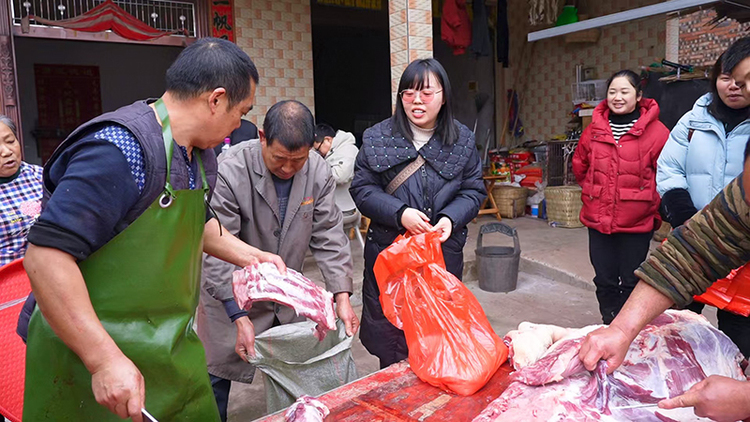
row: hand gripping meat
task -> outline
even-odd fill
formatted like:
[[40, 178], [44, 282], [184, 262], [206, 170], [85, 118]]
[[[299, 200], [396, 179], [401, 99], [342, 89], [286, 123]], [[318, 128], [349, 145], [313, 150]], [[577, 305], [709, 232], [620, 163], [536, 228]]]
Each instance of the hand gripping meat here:
[[556, 342], [535, 362], [531, 354], [523, 355], [527, 349], [533, 352], [542, 344], [549, 343], [553, 330], [536, 330], [540, 336], [530, 347], [520, 344], [524, 337], [514, 332], [513, 347], [528, 364], [511, 375], [512, 382], [499, 398], [489, 404], [473, 422], [506, 421], [566, 421], [577, 422], [592, 421], [605, 422], [628, 421], [709, 421], [695, 415], [692, 408], [660, 409], [654, 405], [662, 399], [681, 395], [695, 384], [711, 375], [718, 375], [744, 381], [745, 377], [741, 368], [743, 357], [736, 345], [725, 335], [709, 324], [703, 317], [688, 311], [669, 310], [656, 318], [642, 330], [633, 342], [622, 365], [610, 375], [606, 375], [606, 363], [602, 360], [594, 373], [587, 372], [577, 355], [586, 333], [598, 326], [591, 326], [575, 330]]
[[242, 309], [249, 310], [253, 302], [264, 301], [271, 301], [293, 308], [298, 315], [306, 317], [318, 324], [314, 334], [320, 341], [324, 338], [327, 331], [336, 329], [333, 301], [333, 294], [318, 286], [298, 272], [288, 268], [286, 275], [282, 275], [274, 264], [266, 262], [257, 264], [233, 272], [233, 289], [236, 301]]

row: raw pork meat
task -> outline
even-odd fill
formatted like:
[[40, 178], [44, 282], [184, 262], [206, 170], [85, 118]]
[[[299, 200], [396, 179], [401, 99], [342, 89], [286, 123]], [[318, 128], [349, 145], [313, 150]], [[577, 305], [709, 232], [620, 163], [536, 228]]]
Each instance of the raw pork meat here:
[[538, 361], [519, 370], [510, 376], [513, 381], [501, 396], [490, 404], [474, 421], [651, 421], [708, 421], [695, 415], [692, 408], [663, 410], [656, 407], [626, 408], [621, 407], [643, 404], [655, 404], [662, 399], [682, 394], [696, 383], [710, 375], [721, 375], [740, 380], [745, 380], [740, 364], [744, 358], [729, 338], [713, 327], [701, 316], [689, 311], [668, 311], [658, 317], [642, 330], [631, 345], [624, 362], [612, 375], [606, 375], [606, 364], [602, 361], [593, 373], [586, 371], [577, 356], [586, 334], [599, 326], [587, 327], [557, 342]]
[[233, 273], [233, 292], [238, 305], [245, 310], [251, 309], [253, 302], [262, 301], [273, 301], [293, 308], [297, 314], [308, 318], [318, 324], [314, 334], [320, 341], [324, 338], [327, 331], [336, 329], [333, 301], [333, 294], [318, 286], [298, 272], [288, 268], [286, 276], [282, 276], [274, 264], [265, 262], [246, 267]]
[[285, 422], [323, 422], [324, 418], [329, 415], [330, 411], [323, 403], [316, 399], [307, 395], [303, 395], [296, 400], [289, 408], [285, 414]]
[[[564, 328], [552, 325], [536, 324], [528, 322], [522, 322], [519, 326], [518, 330], [514, 330], [507, 333], [504, 340], [509, 349], [509, 357], [514, 369], [518, 370], [539, 360], [553, 344], [566, 337], [577, 334], [580, 330], [574, 329]], [[600, 327], [593, 325], [594, 329]]]

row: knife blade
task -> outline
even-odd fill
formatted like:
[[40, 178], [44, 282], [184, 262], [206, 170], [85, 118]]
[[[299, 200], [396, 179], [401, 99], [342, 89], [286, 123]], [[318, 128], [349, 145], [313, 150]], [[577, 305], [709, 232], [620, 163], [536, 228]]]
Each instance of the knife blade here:
[[158, 420], [151, 415], [145, 408], [144, 408], [141, 409], [142, 415], [148, 422], [158, 422]]

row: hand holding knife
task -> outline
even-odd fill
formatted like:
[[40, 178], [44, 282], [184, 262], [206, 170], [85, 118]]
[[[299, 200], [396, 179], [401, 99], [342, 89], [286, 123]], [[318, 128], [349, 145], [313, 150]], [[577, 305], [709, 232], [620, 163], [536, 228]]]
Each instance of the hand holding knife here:
[[158, 422], [158, 420], [151, 415], [145, 408], [143, 408], [141, 409], [142, 415], [146, 421], [151, 422]]

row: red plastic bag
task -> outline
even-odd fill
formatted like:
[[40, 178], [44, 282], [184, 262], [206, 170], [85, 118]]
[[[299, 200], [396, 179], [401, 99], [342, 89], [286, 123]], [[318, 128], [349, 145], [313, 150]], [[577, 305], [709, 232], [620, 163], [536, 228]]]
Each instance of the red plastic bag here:
[[747, 317], [750, 316], [750, 267], [746, 265], [731, 272], [726, 278], [718, 280], [708, 288], [704, 294], [693, 298], [699, 302], [715, 306], [720, 309]]
[[391, 323], [404, 331], [409, 351], [409, 362], [412, 369], [420, 379], [432, 385], [463, 395], [471, 395], [483, 387], [508, 357], [508, 349], [492, 328], [480, 304], [470, 291], [454, 276], [446, 270], [439, 240], [439, 233], [433, 232], [405, 238], [400, 235], [393, 244], [380, 253], [373, 268], [381, 292], [380, 301], [385, 315]]

